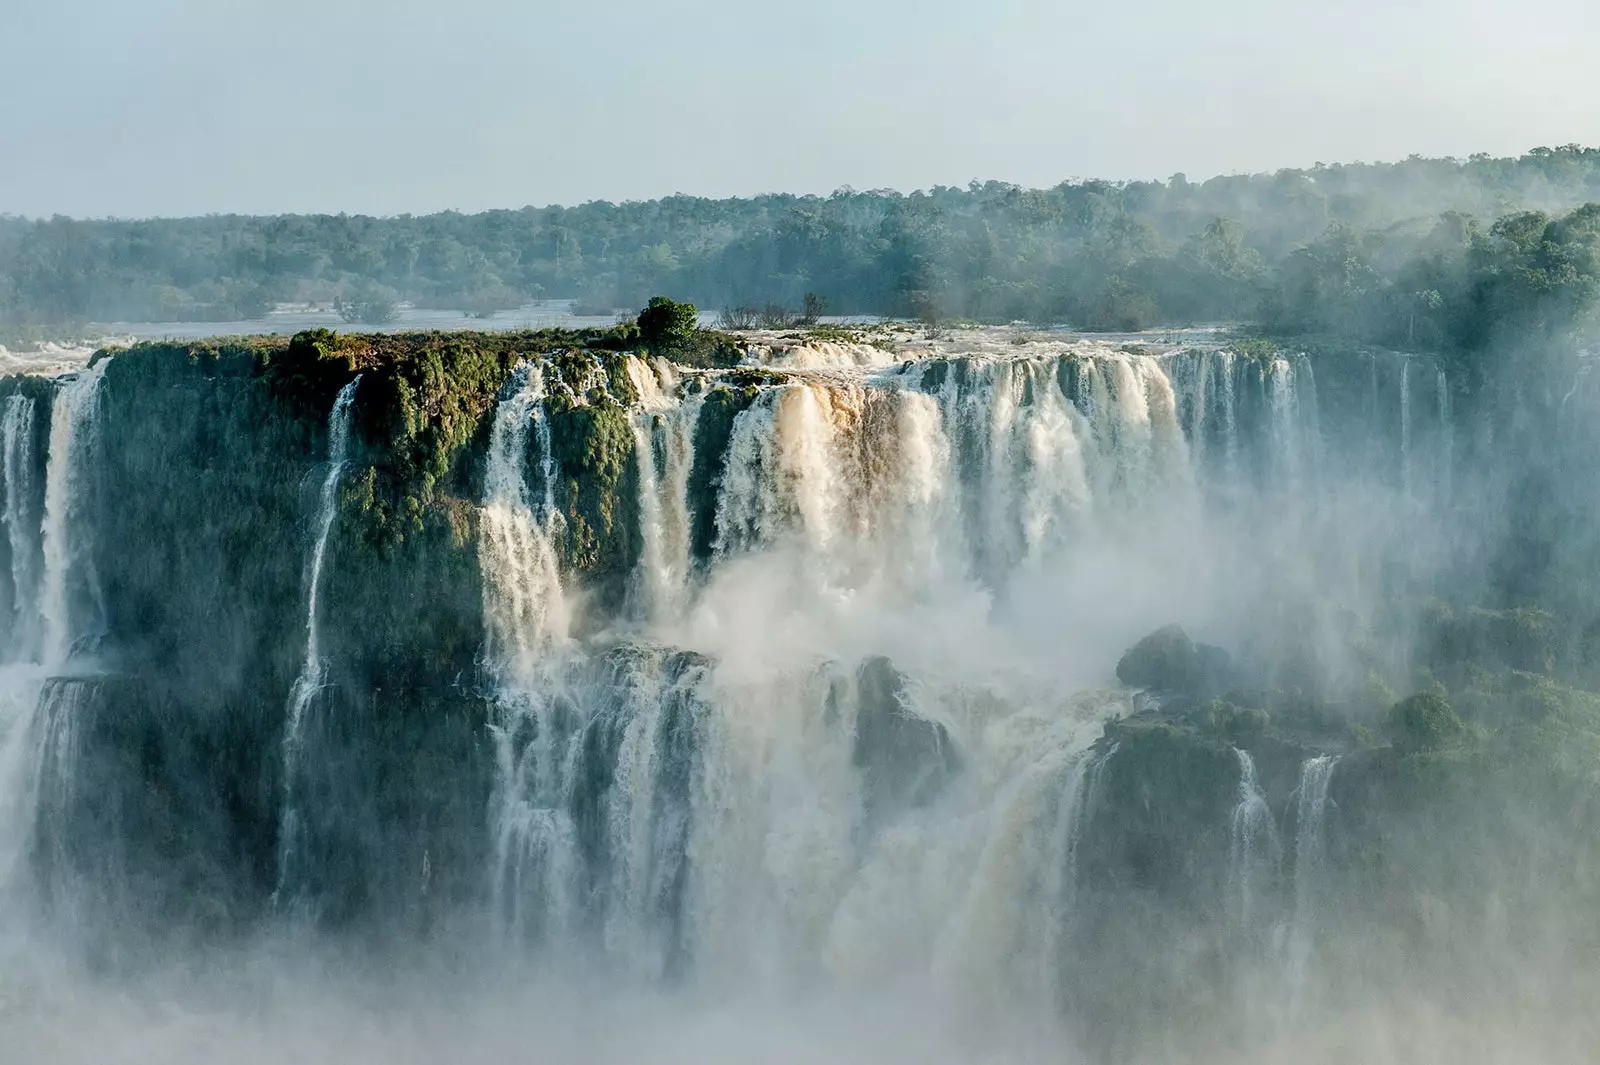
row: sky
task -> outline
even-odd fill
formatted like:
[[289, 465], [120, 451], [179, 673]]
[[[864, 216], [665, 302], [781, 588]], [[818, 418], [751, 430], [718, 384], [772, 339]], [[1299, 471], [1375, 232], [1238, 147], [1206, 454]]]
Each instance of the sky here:
[[231, 212], [416, 213], [693, 194], [826, 193], [839, 187], [912, 189], [991, 178], [1044, 187], [1072, 177], [1166, 178], [1425, 155], [1517, 154], [1533, 146], [1600, 142], [1600, 4], [1592, 0], [1002, 0], [820, 0], [780, 5], [734, 0], [319, 0], [0, 0], [0, 214], [140, 217]]

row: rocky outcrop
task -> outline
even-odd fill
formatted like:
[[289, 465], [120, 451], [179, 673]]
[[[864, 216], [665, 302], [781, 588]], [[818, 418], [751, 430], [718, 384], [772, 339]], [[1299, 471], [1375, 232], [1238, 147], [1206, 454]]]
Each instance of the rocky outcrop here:
[[1118, 679], [1130, 686], [1203, 698], [1220, 696], [1237, 681], [1229, 654], [1219, 648], [1193, 642], [1180, 625], [1169, 625], [1143, 638], [1122, 657], [1117, 666]]
[[904, 676], [885, 657], [875, 656], [864, 660], [854, 673], [853, 683], [836, 683], [829, 699], [855, 698], [855, 731], [852, 761], [862, 776], [862, 793], [869, 817], [880, 817], [892, 811], [923, 805], [932, 799], [961, 765], [946, 727], [920, 715], [907, 705]]

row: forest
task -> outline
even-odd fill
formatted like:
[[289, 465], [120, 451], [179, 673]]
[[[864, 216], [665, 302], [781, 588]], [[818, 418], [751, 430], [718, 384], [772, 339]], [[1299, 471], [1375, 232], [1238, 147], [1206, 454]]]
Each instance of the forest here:
[[914, 192], [838, 190], [827, 196], [770, 195], [717, 200], [678, 195], [652, 201], [376, 218], [360, 215], [217, 216], [144, 220], [0, 217], [0, 332], [121, 321], [235, 321], [258, 318], [278, 302], [339, 304], [370, 320], [400, 301], [481, 316], [539, 299], [572, 298], [579, 313], [635, 312], [652, 294], [666, 293], [744, 323], [802, 307], [843, 315], [887, 315], [939, 321], [1025, 322], [1114, 331], [1215, 322], [1247, 323], [1271, 334], [1321, 334], [1460, 357], [1484, 351], [1506, 337], [1548, 336], [1587, 314], [1593, 303], [1600, 222], [1600, 147], [1537, 148], [1518, 158], [1410, 159], [1394, 164], [1327, 165], [1190, 182], [1182, 173], [1163, 181], [1070, 180], [1043, 190], [994, 181]]

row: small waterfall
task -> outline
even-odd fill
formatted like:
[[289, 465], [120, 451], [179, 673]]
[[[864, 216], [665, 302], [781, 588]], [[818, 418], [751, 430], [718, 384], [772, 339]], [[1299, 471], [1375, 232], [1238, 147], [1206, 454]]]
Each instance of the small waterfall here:
[[1269, 393], [1269, 444], [1276, 490], [1294, 495], [1301, 487], [1302, 463], [1297, 391], [1293, 365], [1287, 359], [1276, 359], [1267, 370]]
[[664, 391], [656, 373], [639, 359], [630, 358], [628, 367], [642, 402], [631, 418], [639, 476], [641, 555], [630, 592], [633, 615], [642, 619], [666, 620], [678, 617], [686, 606], [691, 559], [691, 520], [688, 508], [688, 483], [694, 461], [694, 436], [704, 396], [690, 396], [680, 403]]
[[1325, 755], [1306, 760], [1302, 765], [1297, 793], [1293, 912], [1286, 942], [1287, 983], [1291, 1011], [1298, 1011], [1303, 1003], [1310, 976], [1321, 906], [1326, 894], [1326, 821], [1331, 780], [1339, 759], [1335, 756]]
[[301, 789], [299, 776], [307, 713], [326, 681], [326, 666], [321, 653], [318, 605], [319, 592], [328, 541], [338, 510], [340, 482], [347, 458], [352, 405], [360, 378], [359, 374], [339, 391], [330, 413], [328, 427], [329, 450], [326, 471], [320, 491], [314, 544], [310, 560], [306, 604], [306, 655], [290, 694], [283, 746], [283, 806], [280, 827], [278, 883], [274, 896], [275, 904], [292, 900], [305, 870], [299, 868], [303, 835], [298, 804]]
[[1411, 357], [1401, 359], [1401, 372], [1399, 397], [1400, 411], [1399, 419], [1400, 453], [1399, 458], [1402, 490], [1406, 498], [1411, 498], [1413, 493], [1411, 454], [1412, 432], [1411, 390], [1410, 381]]
[[767, 544], [778, 530], [784, 507], [777, 474], [777, 418], [774, 410], [784, 390], [769, 391], [735, 418], [727, 447], [725, 472], [716, 510], [716, 535], [714, 554], [720, 558], [752, 550]]
[[[492, 725], [497, 769], [492, 825], [494, 843], [491, 893], [495, 916], [518, 941], [567, 929], [576, 922], [581, 858], [569, 801], [575, 751], [564, 674], [570, 615], [560, 577], [556, 541], [562, 522], [555, 503], [556, 466], [544, 404], [546, 389], [542, 366], [530, 363], [519, 366], [495, 412], [486, 467], [479, 556], [483, 572], [487, 668], [495, 683], [495, 717]], [[538, 447], [543, 493], [536, 506], [527, 478], [530, 433]]]
[[[485, 470], [485, 495], [481, 511], [480, 562], [484, 575], [484, 606], [487, 635], [486, 656], [491, 670], [499, 675], [501, 687], [519, 687], [533, 677], [547, 649], [567, 639], [571, 616], [560, 581], [555, 540], [561, 519], [554, 503], [555, 468], [548, 421], [544, 414], [545, 383], [541, 367], [525, 363], [514, 374], [509, 395], [496, 406]], [[536, 433], [541, 460], [543, 497], [536, 511], [525, 473], [531, 433]]]
[[0, 680], [0, 918], [5, 916], [7, 896], [22, 884], [26, 861], [38, 820], [38, 792], [48, 739], [56, 726], [45, 704], [45, 690], [35, 678], [21, 676], [18, 667], [5, 667]]
[[5, 486], [3, 519], [6, 526], [10, 551], [13, 598], [9, 657], [13, 660], [25, 660], [34, 654], [38, 624], [36, 560], [39, 550], [39, 519], [35, 508], [33, 451], [36, 414], [36, 402], [25, 394], [15, 393], [7, 398], [0, 420], [0, 468]]
[[22, 825], [36, 851], [33, 856], [38, 888], [58, 914], [71, 921], [76, 907], [81, 904], [71, 848], [74, 815], [81, 788], [90, 782], [79, 778], [85, 718], [96, 683], [82, 678], [52, 678], [39, 690], [38, 709], [29, 722], [25, 741], [30, 748], [26, 758], [32, 771]]
[[1240, 476], [1240, 453], [1236, 395], [1238, 376], [1236, 368], [1237, 356], [1230, 352], [1219, 353], [1220, 373], [1217, 387], [1223, 436], [1223, 449], [1226, 473], [1226, 483], [1233, 489], [1237, 489]]
[[1323, 445], [1319, 396], [1312, 360], [1302, 355], [1293, 361], [1293, 372], [1297, 380], [1295, 417], [1300, 442], [1298, 448], [1303, 476], [1315, 486], [1323, 471]]
[[[940, 440], [932, 453], [949, 453], [952, 494], [960, 501], [948, 520], [938, 517], [940, 547], [964, 551], [965, 570], [992, 586], [1002, 586], [1018, 570], [1035, 568], [1092, 537], [1112, 536], [1129, 523], [1139, 523], [1156, 510], [1187, 509], [1197, 497], [1184, 418], [1196, 419], [1195, 371], [1190, 363], [1173, 364], [1188, 390], [1181, 399], [1160, 358], [1097, 349], [1091, 353], [977, 361], [934, 375], [925, 370], [920, 386], [937, 394], [939, 423], [928, 426]], [[943, 508], [943, 491], [929, 502]]]
[[1449, 502], [1453, 494], [1453, 484], [1455, 437], [1451, 394], [1447, 376], [1443, 368], [1435, 368], [1435, 387], [1439, 432], [1437, 473], [1439, 492], [1445, 502]]
[[1079, 875], [1078, 855], [1084, 834], [1098, 807], [1107, 768], [1119, 749], [1119, 743], [1113, 742], [1098, 754], [1086, 753], [1076, 764], [1066, 789], [1061, 794], [1045, 862], [1043, 891], [1039, 901], [1043, 908], [1042, 928], [1027, 930], [1039, 952], [1035, 962], [1040, 987], [1051, 989], [1051, 1005], [1059, 1004], [1063, 992], [1065, 971], [1068, 958], [1067, 942], [1075, 912]]
[[43, 522], [41, 532], [44, 568], [41, 580], [40, 606], [43, 634], [42, 662], [48, 667], [61, 667], [70, 655], [75, 637], [81, 634], [81, 603], [100, 609], [100, 591], [79, 513], [84, 503], [86, 473], [92, 469], [98, 447], [99, 388], [112, 359], [105, 358], [68, 381], [56, 394], [51, 414]]
[[1259, 786], [1255, 764], [1247, 751], [1234, 748], [1240, 770], [1238, 798], [1231, 820], [1229, 879], [1240, 927], [1249, 928], [1254, 920], [1261, 876], [1281, 859], [1281, 849], [1276, 826], [1265, 798]]

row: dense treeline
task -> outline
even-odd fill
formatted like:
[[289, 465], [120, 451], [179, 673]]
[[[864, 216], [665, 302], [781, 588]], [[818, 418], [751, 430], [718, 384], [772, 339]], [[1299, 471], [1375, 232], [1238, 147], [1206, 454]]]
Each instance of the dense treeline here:
[[1106, 330], [1207, 321], [1256, 321], [1279, 331], [1327, 332], [1405, 346], [1468, 352], [1487, 346], [1501, 327], [1555, 329], [1590, 304], [1600, 208], [1580, 206], [1600, 199], [1600, 149], [1569, 146], [1514, 158], [1412, 159], [1396, 164], [1345, 165], [1189, 182], [1180, 174], [1164, 182], [1072, 181], [1037, 191], [997, 182], [911, 193], [841, 190], [828, 197], [780, 195], [718, 201], [679, 195], [651, 202], [376, 218], [361, 216], [220, 216], [140, 221], [0, 218], [0, 326], [126, 320], [226, 320], [259, 316], [275, 301], [352, 302], [382, 307], [392, 299], [480, 314], [540, 298], [576, 297], [581, 309], [638, 308], [651, 293], [668, 292], [706, 307], [799, 305], [807, 292], [819, 293], [834, 313], [1049, 322]]

